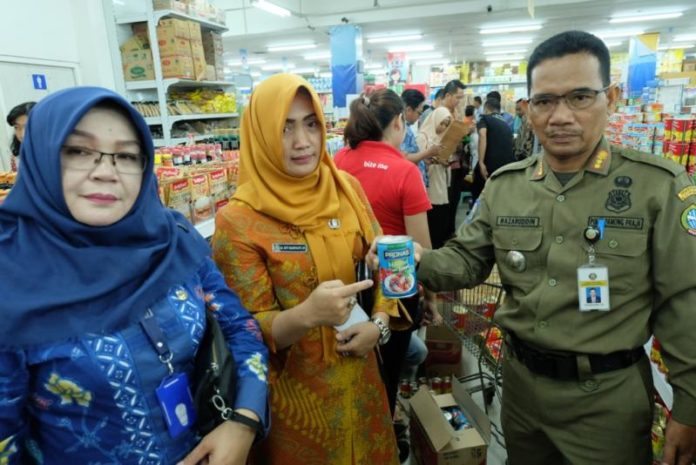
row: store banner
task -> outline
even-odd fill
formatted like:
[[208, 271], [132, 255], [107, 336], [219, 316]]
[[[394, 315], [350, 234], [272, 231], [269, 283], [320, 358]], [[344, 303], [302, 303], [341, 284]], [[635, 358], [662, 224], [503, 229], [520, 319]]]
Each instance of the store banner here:
[[347, 104], [346, 95], [351, 94], [358, 94], [362, 91], [363, 83], [363, 76], [356, 64], [362, 60], [363, 53], [362, 46], [362, 31], [359, 26], [349, 25], [333, 26], [330, 30], [331, 55], [332, 89], [334, 106], [340, 108], [346, 108]]
[[649, 34], [644, 34], [631, 38], [629, 47], [628, 86], [628, 98], [635, 98], [640, 97], [644, 88], [648, 82], [656, 79], [657, 61], [657, 52], [659, 37], [659, 33], [651, 33]]

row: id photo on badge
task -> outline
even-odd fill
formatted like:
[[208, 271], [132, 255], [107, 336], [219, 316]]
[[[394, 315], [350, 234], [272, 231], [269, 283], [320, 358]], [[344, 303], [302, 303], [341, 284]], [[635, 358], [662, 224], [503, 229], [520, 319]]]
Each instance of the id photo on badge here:
[[610, 310], [609, 295], [609, 283], [608, 270], [605, 266], [589, 265], [578, 268], [578, 298], [580, 311], [591, 311], [595, 310], [602, 311], [606, 311]]

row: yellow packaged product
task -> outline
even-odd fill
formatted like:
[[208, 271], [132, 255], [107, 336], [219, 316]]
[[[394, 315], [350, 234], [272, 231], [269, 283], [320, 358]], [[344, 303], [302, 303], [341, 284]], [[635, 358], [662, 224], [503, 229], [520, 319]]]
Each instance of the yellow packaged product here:
[[193, 223], [197, 224], [206, 220], [213, 218], [214, 214], [213, 202], [210, 195], [210, 188], [207, 175], [203, 174], [198, 174], [191, 177], [192, 189], [192, 215]]
[[192, 190], [191, 185], [191, 178], [184, 178], [182, 179], [174, 180], [167, 185], [167, 207], [178, 211], [181, 213], [190, 221], [192, 220], [191, 209]]

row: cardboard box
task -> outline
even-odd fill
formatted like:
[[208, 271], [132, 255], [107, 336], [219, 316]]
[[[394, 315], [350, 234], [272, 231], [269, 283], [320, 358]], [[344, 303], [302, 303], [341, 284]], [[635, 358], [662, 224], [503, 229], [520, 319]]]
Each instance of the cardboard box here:
[[[491, 436], [491, 425], [486, 415], [467, 393], [462, 384], [453, 378], [452, 393], [433, 396], [426, 389], [421, 389], [409, 400], [411, 410], [410, 419], [411, 440], [414, 462], [420, 465], [486, 465], [487, 451]], [[458, 406], [466, 416], [472, 428], [455, 431], [443, 415], [442, 407]]]
[[120, 46], [120, 50], [122, 53], [131, 52], [135, 52], [149, 49], [150, 47], [149, 43], [146, 37], [145, 39], [138, 35], [133, 35]]
[[190, 40], [202, 42], [202, 33], [201, 29], [200, 24], [194, 21], [188, 21], [189, 25], [189, 36]]
[[194, 70], [194, 74], [197, 80], [201, 80], [205, 78], [206, 72], [206, 62], [205, 55], [203, 49], [202, 42], [192, 40], [190, 46], [191, 44], [191, 56], [193, 60]]
[[166, 39], [158, 39], [159, 50], [160, 52], [160, 57], [183, 56], [191, 56], [191, 48], [189, 40], [181, 38], [170, 38]]
[[172, 18], [168, 19], [161, 19], [157, 27], [157, 35], [159, 40], [160, 35], [168, 37], [177, 37], [187, 39], [191, 39], [189, 21]]
[[428, 349], [428, 355], [424, 363], [427, 377], [444, 376], [460, 377], [466, 375], [464, 374], [461, 361], [462, 357], [462, 343], [460, 337], [446, 326], [429, 326], [426, 331], [426, 345]]
[[155, 80], [155, 75], [152, 54], [151, 50], [139, 50], [141, 51], [127, 52], [122, 53], [122, 64], [125, 81]]
[[217, 76], [215, 66], [208, 64], [206, 64], [205, 75], [205, 80], [209, 81], [213, 81], [217, 80]]
[[171, 78], [194, 79], [194, 73], [193, 62], [190, 56], [171, 56], [161, 58], [162, 72], [164, 78]]
[[132, 28], [133, 34], [138, 37], [145, 42], [149, 43], [148, 24], [147, 22], [141, 22], [139, 23], [133, 23]]
[[153, 0], [153, 10], [171, 10], [178, 11], [186, 14], [188, 10], [188, 6], [186, 2], [179, 0]]

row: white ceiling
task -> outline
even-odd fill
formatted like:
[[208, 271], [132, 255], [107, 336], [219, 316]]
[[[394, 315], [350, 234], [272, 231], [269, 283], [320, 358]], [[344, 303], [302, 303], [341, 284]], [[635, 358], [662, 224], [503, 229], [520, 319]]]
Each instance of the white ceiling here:
[[[696, 0], [529, 0], [535, 4], [535, 17], [531, 18], [528, 11], [528, 0], [436, 0], [425, 5], [423, 0], [353, 0], [342, 2], [322, 0], [269, 0], [278, 5], [289, 9], [294, 13], [292, 18], [281, 18], [253, 7], [250, 0], [216, 0], [216, 5], [226, 9], [230, 31], [225, 36], [224, 43], [227, 59], [239, 60], [239, 49], [248, 49], [250, 59], [261, 57], [269, 63], [278, 63], [284, 59], [300, 67], [318, 66], [328, 68], [329, 60], [303, 60], [305, 54], [329, 50], [329, 32], [332, 26], [341, 24], [342, 19], [362, 27], [364, 40], [372, 36], [416, 32], [424, 36], [416, 43], [433, 45], [435, 51], [454, 61], [484, 61], [482, 40], [509, 39], [519, 42], [526, 38], [533, 40], [529, 45], [498, 47], [491, 50], [526, 50], [527, 57], [536, 44], [556, 33], [573, 28], [593, 32], [642, 30], [646, 32], [660, 32], [660, 44], [670, 44], [674, 36], [680, 34], [696, 34]], [[478, 29], [484, 26], [505, 26], [532, 23], [543, 23], [543, 28], [537, 32], [499, 35], [481, 35]], [[655, 14], [682, 10], [683, 14], [680, 18], [645, 21], [626, 24], [609, 24], [609, 18], [614, 15]], [[370, 44], [363, 40], [364, 62], [380, 63], [386, 61], [386, 51], [393, 43]], [[265, 48], [270, 45], [315, 42], [317, 49], [268, 53]], [[628, 51], [628, 39], [623, 37], [621, 45], [611, 48], [616, 51]]]

